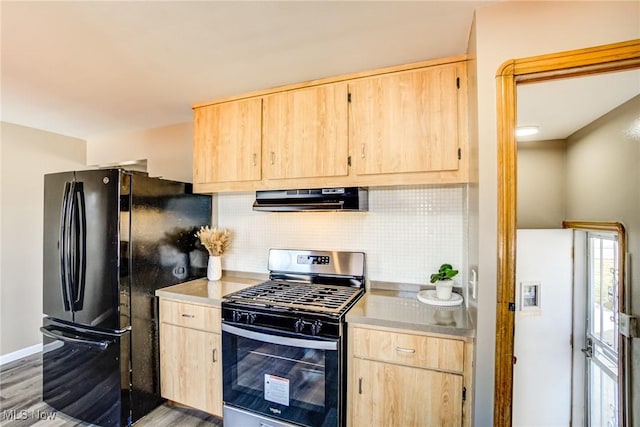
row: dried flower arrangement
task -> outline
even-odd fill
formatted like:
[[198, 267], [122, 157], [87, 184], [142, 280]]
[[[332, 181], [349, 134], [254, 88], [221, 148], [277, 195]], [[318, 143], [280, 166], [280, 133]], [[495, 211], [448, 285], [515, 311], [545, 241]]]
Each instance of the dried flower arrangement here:
[[207, 250], [210, 256], [220, 256], [224, 254], [230, 245], [231, 239], [231, 233], [228, 229], [220, 230], [216, 228], [209, 228], [209, 226], [204, 226], [197, 231], [195, 235]]

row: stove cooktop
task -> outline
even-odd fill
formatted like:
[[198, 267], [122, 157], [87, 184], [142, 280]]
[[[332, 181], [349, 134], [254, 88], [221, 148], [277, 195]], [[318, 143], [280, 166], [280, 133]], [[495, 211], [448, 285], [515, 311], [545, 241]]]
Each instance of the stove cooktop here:
[[339, 314], [349, 307], [350, 303], [362, 293], [362, 289], [354, 287], [305, 283], [298, 283], [289, 281], [271, 280], [266, 282], [247, 288], [227, 296], [227, 303], [238, 303], [271, 307], [291, 308], [300, 310]]
[[269, 253], [269, 262], [270, 280], [236, 292], [226, 296], [221, 305], [223, 323], [234, 325], [246, 324], [256, 327], [327, 338], [337, 338], [341, 336], [345, 314], [364, 292], [365, 255], [361, 252], [317, 251], [301, 250], [271, 249]]

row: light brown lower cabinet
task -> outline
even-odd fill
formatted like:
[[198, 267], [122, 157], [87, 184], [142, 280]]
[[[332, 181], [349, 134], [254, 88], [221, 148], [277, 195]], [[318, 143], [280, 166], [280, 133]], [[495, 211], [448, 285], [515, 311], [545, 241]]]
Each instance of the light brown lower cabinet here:
[[434, 371], [362, 359], [354, 359], [352, 382], [358, 389], [352, 392], [353, 402], [349, 409], [353, 410], [351, 426], [384, 426], [388, 427], [423, 426], [460, 426], [462, 421], [462, 376]]
[[400, 330], [373, 328], [349, 325], [348, 396], [348, 426], [353, 427], [377, 426], [394, 427], [417, 426], [469, 426], [470, 400], [472, 359], [474, 343], [469, 339], [446, 338], [401, 332]]
[[[163, 397], [174, 402], [198, 409], [217, 416], [222, 416], [222, 389], [221, 336], [219, 332], [219, 320], [220, 316], [218, 308], [195, 305], [160, 299], [160, 349], [161, 393]], [[195, 325], [195, 327], [183, 326], [185, 323]], [[214, 322], [217, 317], [218, 321], [217, 329]]]

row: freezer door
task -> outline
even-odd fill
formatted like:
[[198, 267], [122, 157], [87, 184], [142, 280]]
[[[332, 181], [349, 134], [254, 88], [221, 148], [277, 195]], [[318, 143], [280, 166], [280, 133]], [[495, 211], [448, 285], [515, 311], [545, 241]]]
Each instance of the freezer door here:
[[104, 426], [131, 425], [131, 415], [129, 359], [128, 355], [130, 332], [110, 335], [93, 333], [44, 318], [41, 330], [43, 337], [43, 400], [53, 408], [75, 418], [94, 425]]
[[43, 307], [46, 315], [84, 325], [110, 330], [120, 330], [129, 325], [120, 325], [119, 309], [119, 262], [120, 174], [119, 170], [98, 170], [45, 175], [45, 203]]

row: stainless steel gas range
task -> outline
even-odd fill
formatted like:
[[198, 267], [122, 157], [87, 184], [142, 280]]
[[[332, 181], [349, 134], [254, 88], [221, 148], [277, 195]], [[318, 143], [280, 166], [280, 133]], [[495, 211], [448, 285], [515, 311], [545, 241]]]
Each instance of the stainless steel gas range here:
[[361, 252], [345, 252], [271, 249], [269, 253], [270, 280], [227, 296], [222, 303], [223, 391], [225, 426], [260, 427], [305, 426], [344, 426], [346, 418], [346, 329], [344, 323], [346, 313], [364, 293], [365, 271], [365, 254]]

